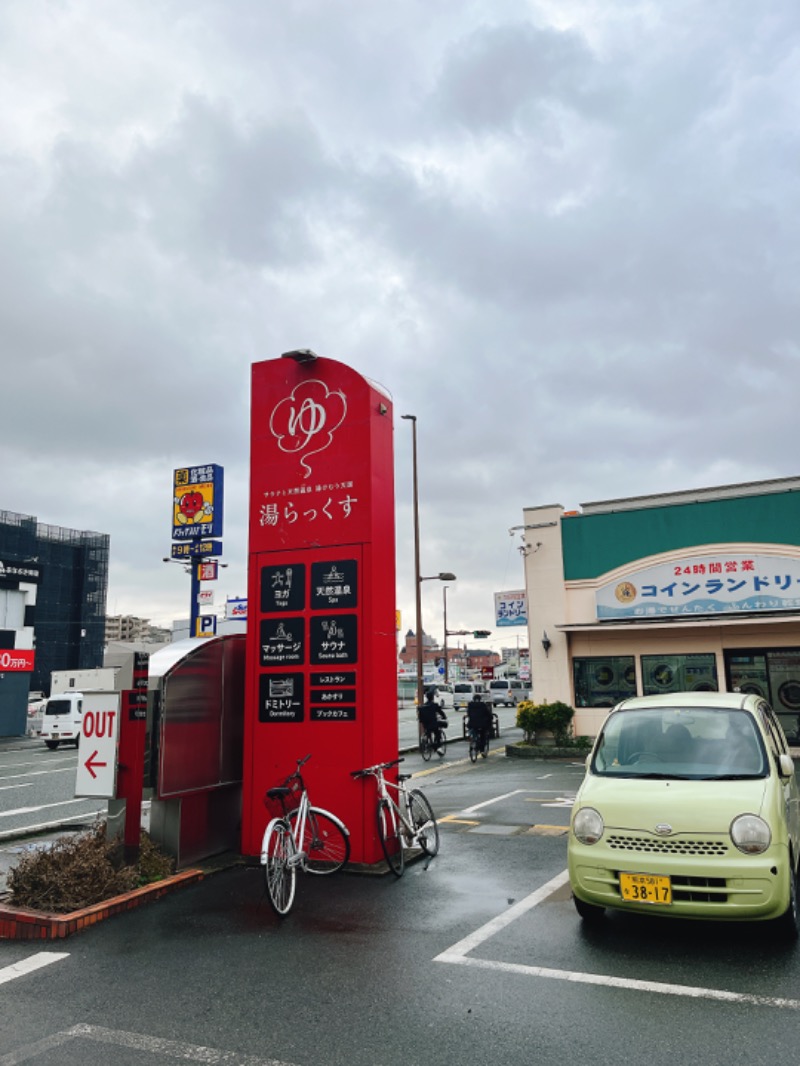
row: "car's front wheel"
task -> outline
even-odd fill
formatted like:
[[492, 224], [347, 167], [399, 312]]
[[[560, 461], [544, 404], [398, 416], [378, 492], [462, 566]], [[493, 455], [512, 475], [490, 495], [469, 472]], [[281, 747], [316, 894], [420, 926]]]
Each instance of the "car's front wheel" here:
[[781, 934], [790, 940], [796, 940], [800, 934], [800, 903], [798, 899], [798, 873], [795, 869], [789, 871], [789, 903], [787, 909], [781, 917], [777, 919], [776, 923]]
[[573, 902], [578, 913], [582, 919], [588, 923], [594, 923], [603, 919], [605, 912], [603, 907], [588, 903], [573, 895]]

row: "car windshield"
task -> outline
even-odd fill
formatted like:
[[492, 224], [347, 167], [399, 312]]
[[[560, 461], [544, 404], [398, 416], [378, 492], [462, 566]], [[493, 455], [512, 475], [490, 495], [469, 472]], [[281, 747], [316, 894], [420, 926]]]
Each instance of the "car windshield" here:
[[456, 692], [463, 693], [467, 693], [472, 691], [472, 687], [467, 684], [456, 684], [454, 690]]
[[602, 776], [656, 778], [728, 779], [765, 776], [768, 771], [766, 751], [752, 716], [744, 711], [722, 708], [660, 707], [649, 709], [618, 710], [609, 717], [598, 740], [592, 762], [592, 771]]

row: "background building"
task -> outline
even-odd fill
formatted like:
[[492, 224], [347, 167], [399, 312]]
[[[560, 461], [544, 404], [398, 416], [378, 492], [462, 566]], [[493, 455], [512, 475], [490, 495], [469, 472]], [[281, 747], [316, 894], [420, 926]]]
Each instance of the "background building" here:
[[791, 741], [800, 737], [800, 477], [584, 504], [579, 511], [565, 512], [558, 504], [524, 511], [526, 546], [538, 545], [525, 556], [533, 694], [536, 702], [562, 700], [575, 707], [575, 734], [596, 735], [609, 707], [626, 696], [693, 690], [756, 692], [769, 699]]
[[[500, 664], [501, 658], [499, 653], [486, 649], [469, 649], [466, 644], [462, 646], [448, 646], [447, 653], [449, 676], [450, 681], [457, 677], [464, 677], [488, 667], [494, 668]], [[422, 657], [424, 672], [427, 677], [429, 667], [432, 675], [443, 672], [444, 664], [444, 650], [435, 639], [423, 631], [422, 640]], [[401, 649], [398, 656], [403, 672], [415, 671], [417, 663], [417, 645], [416, 634], [410, 628], [405, 635], [405, 643]]]
[[105, 636], [105, 616], [108, 580], [109, 535], [41, 524], [32, 516], [0, 511], [0, 621], [0, 648], [32, 652], [32, 669], [0, 671], [0, 736], [25, 734], [28, 690], [48, 693], [52, 670], [93, 668], [102, 665]]
[[152, 626], [148, 619], [128, 615], [126, 616], [107, 616], [105, 620], [105, 639], [107, 644], [114, 642], [168, 643], [172, 635], [169, 629]]

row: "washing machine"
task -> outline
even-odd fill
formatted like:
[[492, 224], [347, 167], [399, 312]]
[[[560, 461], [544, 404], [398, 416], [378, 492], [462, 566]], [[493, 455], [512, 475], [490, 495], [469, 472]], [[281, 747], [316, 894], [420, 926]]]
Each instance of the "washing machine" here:
[[792, 649], [784, 651], [770, 652], [768, 658], [770, 681], [776, 711], [797, 714], [800, 710], [800, 649]]
[[643, 666], [645, 692], [652, 693], [675, 691], [676, 672], [672, 664], [668, 661], [655, 658], [655, 661]]
[[636, 694], [634, 664], [628, 661], [604, 661], [593, 663], [588, 667], [588, 687], [589, 705], [595, 707], [613, 707], [621, 698]]
[[685, 663], [682, 670], [681, 684], [684, 691], [717, 691], [719, 687], [716, 672], [716, 664], [714, 658], [704, 656], [694, 661]]
[[743, 676], [735, 686], [735, 690], [745, 694], [752, 694], [767, 698], [767, 684], [760, 679], [746, 676]]

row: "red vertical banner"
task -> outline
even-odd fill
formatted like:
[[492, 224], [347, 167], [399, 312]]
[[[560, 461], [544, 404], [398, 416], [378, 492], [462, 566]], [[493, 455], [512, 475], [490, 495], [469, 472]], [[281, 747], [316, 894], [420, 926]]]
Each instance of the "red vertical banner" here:
[[298, 758], [312, 754], [303, 772], [313, 803], [337, 814], [351, 829], [351, 861], [373, 863], [382, 857], [375, 829], [375, 797], [373, 781], [352, 781], [349, 771], [398, 756], [396, 679], [394, 498], [392, 405], [387, 396], [346, 365], [322, 357], [303, 363], [283, 358], [252, 366], [250, 522], [242, 852], [257, 855], [268, 814], [262, 800], [266, 790], [291, 774]]
[[149, 657], [146, 653], [135, 652], [132, 676], [133, 689], [123, 691], [120, 722], [118, 753], [117, 796], [126, 800], [124, 842], [127, 861], [134, 862], [138, 859], [141, 825], [142, 798], [143, 793]]

